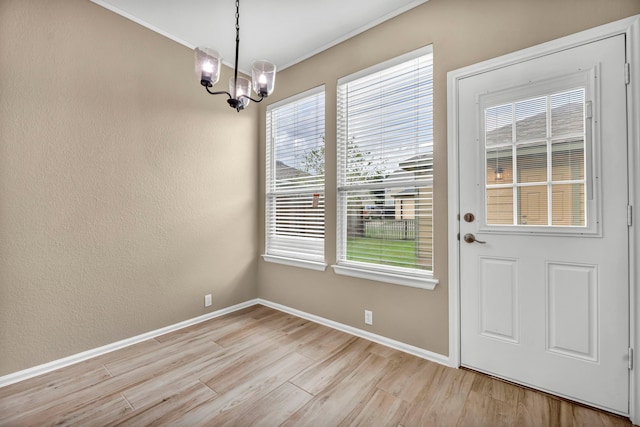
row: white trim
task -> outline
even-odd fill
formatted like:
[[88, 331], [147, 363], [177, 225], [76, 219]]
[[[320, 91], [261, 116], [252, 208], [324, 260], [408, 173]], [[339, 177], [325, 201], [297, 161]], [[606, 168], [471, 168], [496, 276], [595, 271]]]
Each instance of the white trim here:
[[197, 324], [259, 303], [255, 299], [228, 307], [194, 318], [152, 331], [76, 354], [33, 367], [0, 377], [0, 388], [40, 375], [65, 367], [120, 349], [145, 341], [164, 334]]
[[629, 229], [630, 235], [629, 243], [630, 277], [630, 347], [634, 349], [635, 358], [634, 367], [630, 375], [630, 417], [633, 424], [640, 425], [640, 365], [638, 359], [640, 340], [640, 265], [637, 261], [640, 257], [640, 218], [638, 214], [640, 207], [640, 80], [640, 17], [636, 16], [627, 29], [627, 61], [631, 66], [627, 100], [628, 113], [629, 163], [629, 204], [634, 207], [634, 217]]
[[[146, 28], [180, 44], [192, 50], [196, 48], [196, 46], [157, 27], [143, 20], [138, 17], [127, 12], [104, 0], [89, 0], [92, 2], [113, 12]], [[222, 62], [233, 69], [233, 64], [229, 64], [224, 61]]]
[[448, 297], [449, 303], [449, 355], [450, 365], [456, 368], [460, 366], [460, 309], [459, 286], [459, 266], [460, 232], [459, 183], [459, 173], [458, 169], [459, 159], [459, 139], [457, 123], [458, 119], [458, 92], [457, 88], [458, 82], [457, 71], [452, 71], [447, 74], [447, 101], [448, 169], [448, 251], [449, 293]]
[[259, 304], [306, 319], [311, 321], [352, 335], [357, 336], [412, 355], [444, 365], [450, 366], [449, 357], [433, 352], [340, 323], [263, 299], [257, 298], [172, 325], [93, 349], [0, 377], [0, 388], [65, 367], [151, 339], [158, 336], [184, 328], [252, 306]]
[[325, 271], [327, 264], [323, 262], [312, 261], [298, 258], [292, 258], [280, 256], [271, 255], [267, 254], [263, 254], [262, 257], [266, 262], [274, 263], [308, 269], [319, 271]]
[[407, 4], [354, 30], [324, 45], [319, 48], [307, 53], [300, 57], [290, 62], [280, 66], [280, 71], [301, 62], [326, 50], [358, 35], [376, 26], [424, 3], [425, 3], [429, 0], [415, 0]]
[[342, 265], [331, 265], [336, 274], [365, 279], [398, 285], [413, 287], [428, 290], [434, 290], [439, 281], [433, 278], [408, 275], [404, 275], [400, 273], [385, 272], [378, 270], [368, 269]]
[[331, 320], [315, 315], [311, 314], [283, 305], [259, 298], [256, 303], [296, 316], [358, 337], [416, 356], [442, 365], [449, 366], [449, 357], [398, 341]]
[[[629, 204], [640, 203], [640, 172], [638, 167], [640, 158], [640, 14], [611, 23], [476, 64], [448, 72], [447, 79], [448, 123], [448, 168], [449, 252], [449, 355], [450, 365], [456, 367], [460, 366], [460, 349], [459, 238], [459, 170], [458, 95], [458, 86], [460, 80], [497, 69], [540, 57], [621, 34], [627, 36], [627, 59], [631, 66], [631, 82], [627, 87], [628, 116], [629, 174]], [[637, 348], [640, 343], [640, 327], [636, 326], [639, 321], [640, 291], [638, 282], [640, 278], [640, 265], [632, 260], [637, 259], [640, 248], [640, 230], [637, 215], [630, 229], [630, 347]], [[630, 394], [629, 413], [631, 421], [636, 424], [640, 424], [640, 369], [636, 367], [630, 373]]]

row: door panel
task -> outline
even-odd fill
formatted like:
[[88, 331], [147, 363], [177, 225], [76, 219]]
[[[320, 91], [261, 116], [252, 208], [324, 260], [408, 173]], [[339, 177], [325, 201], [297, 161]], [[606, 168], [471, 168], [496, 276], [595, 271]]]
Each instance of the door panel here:
[[596, 327], [598, 323], [597, 267], [571, 264], [547, 263], [547, 317], [546, 322], [548, 329], [548, 351], [594, 362], [598, 360], [597, 350], [599, 341], [598, 331]]
[[460, 235], [474, 234], [476, 242], [460, 240], [461, 365], [618, 413], [628, 413], [628, 378], [629, 314], [628, 231], [625, 214], [628, 201], [626, 134], [626, 89], [624, 79], [625, 39], [620, 35], [462, 79], [459, 84], [460, 186], [460, 214], [474, 213], [474, 221], [460, 221]]
[[479, 285], [480, 289], [480, 316], [481, 334], [489, 337], [517, 343], [519, 334], [518, 289], [517, 260], [482, 257], [480, 261], [481, 272]]

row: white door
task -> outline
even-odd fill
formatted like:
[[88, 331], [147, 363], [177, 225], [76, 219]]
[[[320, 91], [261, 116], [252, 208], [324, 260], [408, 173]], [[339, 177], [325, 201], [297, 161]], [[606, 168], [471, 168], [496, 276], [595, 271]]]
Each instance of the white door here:
[[628, 413], [629, 279], [627, 208], [628, 203], [625, 62], [625, 37], [620, 35], [462, 79], [459, 85], [460, 279], [461, 365], [618, 413]]

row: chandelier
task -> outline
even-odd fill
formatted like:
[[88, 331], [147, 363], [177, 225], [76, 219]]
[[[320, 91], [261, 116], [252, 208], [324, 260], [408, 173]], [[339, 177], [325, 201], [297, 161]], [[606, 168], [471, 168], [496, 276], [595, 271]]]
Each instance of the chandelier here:
[[[236, 0], [236, 39], [234, 75], [229, 82], [229, 91], [212, 91], [211, 88], [219, 81], [222, 57], [216, 50], [206, 47], [196, 47], [195, 52], [195, 59], [196, 73], [200, 80], [200, 84], [204, 87], [209, 94], [216, 95], [226, 94], [228, 98], [227, 103], [238, 112], [246, 107], [251, 101], [260, 102], [273, 92], [275, 82], [276, 68], [275, 64], [265, 60], [254, 61], [251, 65], [252, 82], [243, 77], [238, 77], [239, 31], [239, 0]], [[251, 86], [260, 99], [251, 98]]]

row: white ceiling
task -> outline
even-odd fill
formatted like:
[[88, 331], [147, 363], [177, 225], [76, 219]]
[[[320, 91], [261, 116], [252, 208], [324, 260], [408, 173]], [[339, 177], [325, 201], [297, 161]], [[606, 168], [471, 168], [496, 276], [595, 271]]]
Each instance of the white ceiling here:
[[[256, 59], [267, 59], [275, 63], [280, 70], [292, 65], [397, 15], [423, 3], [428, 0], [240, 0], [240, 41], [239, 68], [245, 72], [250, 69], [250, 62]], [[90, 0], [100, 5], [192, 49], [198, 46], [206, 46], [216, 49], [222, 54], [224, 63], [232, 67], [235, 55], [235, 0]]]

